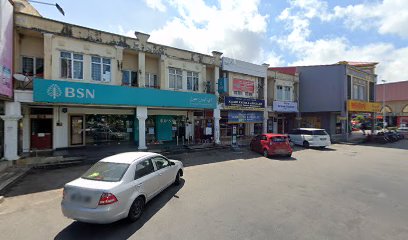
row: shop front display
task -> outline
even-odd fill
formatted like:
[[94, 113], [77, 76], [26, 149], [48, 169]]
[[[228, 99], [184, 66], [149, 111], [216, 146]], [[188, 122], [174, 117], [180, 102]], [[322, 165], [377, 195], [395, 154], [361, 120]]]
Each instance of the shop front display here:
[[[107, 143], [128, 142], [132, 140], [133, 124], [133, 115], [119, 115], [93, 114], [91, 115], [85, 115], [85, 140], [86, 144], [100, 144]], [[77, 130], [81, 125], [81, 116], [71, 116], [71, 143], [72, 145], [76, 144], [77, 145], [81, 143], [81, 138]]]

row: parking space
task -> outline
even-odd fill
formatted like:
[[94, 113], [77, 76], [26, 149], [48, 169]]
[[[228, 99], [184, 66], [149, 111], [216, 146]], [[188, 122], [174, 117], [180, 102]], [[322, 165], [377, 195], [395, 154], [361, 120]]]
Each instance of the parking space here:
[[370, 146], [334, 145], [326, 150], [295, 148], [292, 158], [273, 157], [267, 158], [244, 149], [234, 151], [222, 150], [177, 155], [173, 157], [183, 161], [186, 166], [184, 180], [180, 186], [168, 188], [149, 203], [145, 213], [138, 222], [131, 224], [121, 221], [107, 225], [94, 225], [75, 222], [63, 217], [60, 210], [61, 190], [63, 183], [78, 176], [90, 166], [84, 166], [31, 172], [7, 193], [5, 202], [0, 205], [0, 230], [3, 239], [371, 239], [399, 239], [404, 240], [408, 238], [408, 202], [408, 179], [406, 175], [408, 141], [404, 140], [393, 144]]

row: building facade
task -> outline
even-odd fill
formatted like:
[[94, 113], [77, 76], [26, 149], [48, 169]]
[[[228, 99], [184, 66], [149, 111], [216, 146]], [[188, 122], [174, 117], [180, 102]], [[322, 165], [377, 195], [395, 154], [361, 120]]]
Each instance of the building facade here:
[[[307, 66], [296, 67], [296, 70], [299, 75], [299, 107], [301, 111], [301, 127], [310, 127], [326, 129], [329, 134], [334, 138], [346, 139], [351, 128], [351, 119], [356, 115], [361, 114], [374, 121], [376, 113], [379, 111], [380, 105], [375, 102], [375, 93], [374, 89], [377, 79], [375, 72], [376, 63], [348, 62], [338, 62], [340, 63], [329, 65]], [[280, 68], [284, 70], [289, 68]]]
[[220, 132], [222, 143], [244, 144], [248, 142], [252, 136], [266, 132], [267, 122], [267, 111], [265, 107], [267, 98], [267, 69], [268, 65], [258, 65], [234, 59], [223, 57], [220, 78], [218, 82], [218, 91], [220, 95]]
[[217, 116], [217, 97], [215, 93], [216, 81], [218, 79], [221, 53], [215, 52], [212, 56], [169, 47], [148, 42], [149, 35], [136, 32], [136, 38], [132, 38], [47, 19], [37, 16], [15, 12], [14, 45], [14, 72], [26, 78], [17, 82], [14, 91], [14, 101], [6, 103], [4, 117], [13, 125], [7, 129], [17, 137], [13, 140], [4, 137], [9, 152], [5, 158], [9, 160], [19, 159], [19, 155], [33, 151], [61, 149], [92, 145], [135, 144], [140, 149], [163, 144], [175, 145], [190, 144], [200, 142], [220, 142], [215, 133], [215, 116]]
[[398, 127], [403, 125], [408, 126], [408, 80], [399, 82], [380, 84], [376, 86], [376, 101], [382, 103], [381, 114], [376, 118], [381, 120], [384, 114], [385, 116], [385, 121], [389, 126], [393, 126]]
[[291, 68], [268, 68], [268, 82], [267, 97], [268, 123], [267, 131], [270, 133], [287, 133], [292, 129], [300, 126], [299, 96], [299, 76], [296, 70], [296, 66]]

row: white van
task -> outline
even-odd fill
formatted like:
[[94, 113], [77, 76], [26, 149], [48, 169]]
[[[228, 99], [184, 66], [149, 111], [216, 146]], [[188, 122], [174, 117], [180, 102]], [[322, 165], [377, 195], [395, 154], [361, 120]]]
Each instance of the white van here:
[[323, 129], [309, 128], [298, 128], [291, 131], [290, 131], [288, 135], [289, 135], [290, 141], [297, 145], [300, 145], [307, 148], [310, 147], [318, 147], [323, 148], [331, 145], [330, 137], [328, 133]]

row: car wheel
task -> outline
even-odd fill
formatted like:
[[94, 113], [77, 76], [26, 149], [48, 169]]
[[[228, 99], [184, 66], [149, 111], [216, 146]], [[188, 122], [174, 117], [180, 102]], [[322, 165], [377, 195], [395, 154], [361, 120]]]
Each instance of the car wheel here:
[[308, 141], [304, 141], [303, 143], [303, 147], [308, 148], [310, 147], [310, 145]]
[[319, 149], [325, 149], [327, 147], [325, 146], [320, 146]]
[[267, 149], [264, 149], [263, 154], [264, 157], [268, 158], [269, 157], [269, 153], [268, 153]]
[[175, 178], [174, 185], [176, 186], [180, 185], [180, 174], [181, 176], [180, 171], [178, 171], [176, 177]]
[[145, 204], [144, 198], [141, 196], [140, 196], [136, 198], [134, 202], [133, 202], [128, 214], [128, 219], [130, 222], [134, 222], [141, 217], [142, 214], [144, 210]]

